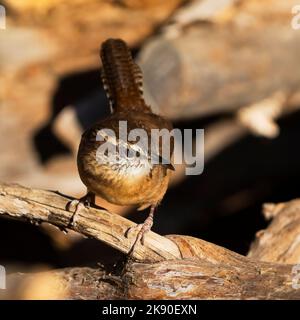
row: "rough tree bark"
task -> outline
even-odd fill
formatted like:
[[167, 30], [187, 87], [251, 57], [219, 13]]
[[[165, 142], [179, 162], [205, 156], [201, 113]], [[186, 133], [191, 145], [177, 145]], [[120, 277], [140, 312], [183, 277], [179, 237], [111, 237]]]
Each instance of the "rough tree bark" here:
[[268, 219], [273, 219], [273, 220], [267, 229], [259, 231], [256, 236], [256, 239], [253, 243], [248, 255], [248, 257], [263, 261], [286, 263], [300, 263], [300, 200], [296, 199], [287, 203], [271, 204], [265, 204], [263, 209], [264, 216]]
[[[294, 264], [279, 264], [283, 253], [288, 263], [296, 263], [300, 261], [299, 242], [295, 241], [295, 230], [299, 230], [299, 200], [273, 207], [268, 206], [268, 212], [273, 212], [274, 220], [265, 233], [272, 233], [272, 247], [277, 246], [275, 228], [282, 227], [288, 222], [289, 228], [283, 228], [286, 236], [277, 239], [285, 244], [279, 247], [275, 255], [271, 255], [265, 259], [266, 253], [270, 248], [266, 240], [255, 244], [251, 251], [250, 257], [245, 257], [226, 249], [196, 238], [174, 235], [163, 237], [152, 232], [146, 236], [145, 246], [138, 246], [133, 259], [112, 269], [104, 267], [98, 269], [82, 268], [71, 268], [36, 274], [23, 275], [15, 274], [9, 276], [8, 289], [2, 298], [38, 298], [37, 292], [49, 292], [47, 298], [88, 299], [246, 299], [300, 299], [300, 290], [295, 288], [295, 275], [293, 271]], [[69, 224], [73, 213], [65, 210], [66, 205], [70, 199], [55, 192], [30, 189], [16, 185], [1, 184], [0, 189], [0, 216], [29, 221], [35, 224], [46, 222], [63, 229], [70, 228], [86, 236], [95, 238], [106, 243], [124, 253], [128, 252], [134, 239], [126, 239], [123, 234], [133, 223], [126, 219], [103, 210], [91, 208], [82, 209], [75, 217], [74, 224]], [[260, 256], [269, 262], [257, 260]], [[264, 251], [264, 255], [260, 255], [259, 251]], [[289, 237], [289, 230], [293, 231]], [[36, 296], [31, 292], [36, 292]]]

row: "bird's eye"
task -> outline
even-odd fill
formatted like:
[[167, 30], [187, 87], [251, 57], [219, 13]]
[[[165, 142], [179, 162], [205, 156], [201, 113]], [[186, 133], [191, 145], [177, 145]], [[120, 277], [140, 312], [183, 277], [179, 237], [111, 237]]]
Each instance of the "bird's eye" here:
[[108, 149], [106, 149], [104, 153], [104, 155], [108, 157]]
[[136, 152], [137, 157], [141, 157], [139, 156], [141, 155], [139, 151]]

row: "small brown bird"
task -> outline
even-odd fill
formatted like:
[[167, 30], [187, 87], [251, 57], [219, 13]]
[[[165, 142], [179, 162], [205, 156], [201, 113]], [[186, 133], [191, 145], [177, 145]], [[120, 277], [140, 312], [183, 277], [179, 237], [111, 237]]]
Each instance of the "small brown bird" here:
[[[142, 74], [139, 66], [135, 64], [126, 43], [119, 39], [109, 39], [102, 44], [100, 55], [103, 63], [102, 80], [110, 103], [112, 114], [108, 117], [98, 122], [83, 133], [77, 157], [77, 162], [80, 178], [87, 188], [87, 195], [79, 200], [87, 204], [94, 203], [96, 194], [111, 203], [119, 205], [136, 205], [140, 210], [151, 207], [149, 216], [141, 226], [131, 251], [140, 240], [143, 244], [144, 234], [152, 228], [154, 211], [162, 199], [167, 189], [171, 170], [175, 170], [170, 162], [162, 163], [162, 145], [159, 143], [155, 157], [160, 160], [157, 164], [152, 163], [150, 143], [152, 129], [167, 129], [169, 133], [172, 129], [172, 124], [160, 116], [152, 113], [151, 108], [145, 102], [143, 98], [142, 81]], [[119, 133], [120, 123], [127, 122], [127, 130], [142, 129], [147, 133], [148, 145], [139, 145], [123, 139]], [[98, 148], [105, 143], [109, 144], [119, 151], [118, 155], [112, 160], [108, 151], [102, 151]], [[107, 135], [107, 128], [116, 133], [115, 137]], [[171, 141], [170, 160], [173, 150], [173, 146]], [[126, 152], [119, 152], [123, 148]]]

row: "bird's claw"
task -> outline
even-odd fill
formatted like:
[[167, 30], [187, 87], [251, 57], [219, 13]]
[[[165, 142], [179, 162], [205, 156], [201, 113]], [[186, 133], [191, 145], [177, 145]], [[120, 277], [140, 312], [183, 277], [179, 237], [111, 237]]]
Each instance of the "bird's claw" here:
[[69, 225], [72, 226], [74, 223], [75, 217], [78, 212], [87, 207], [86, 203], [84, 201], [75, 199], [67, 203], [66, 208], [67, 211], [72, 212], [72, 215], [70, 219]]
[[[125, 237], [128, 239], [131, 233], [132, 234], [136, 229], [137, 237], [140, 233], [142, 228], [143, 228], [144, 224], [138, 224], [134, 226], [128, 228], [125, 233]], [[143, 245], [144, 243], [144, 236], [143, 234], [140, 240]]]
[[76, 211], [79, 204], [79, 200], [75, 199], [70, 201], [69, 201], [66, 206], [66, 210], [69, 211], [74, 212]]

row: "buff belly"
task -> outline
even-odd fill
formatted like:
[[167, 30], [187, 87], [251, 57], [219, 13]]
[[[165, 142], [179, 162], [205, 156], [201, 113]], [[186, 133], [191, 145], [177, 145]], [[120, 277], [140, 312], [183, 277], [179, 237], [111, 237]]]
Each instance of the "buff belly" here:
[[158, 166], [153, 169], [151, 174], [134, 176], [127, 176], [119, 175], [114, 172], [108, 172], [108, 169], [98, 165], [92, 168], [89, 163], [88, 170], [85, 169], [83, 164], [78, 166], [81, 179], [86, 186], [88, 190], [103, 198], [109, 202], [118, 205], [136, 205], [143, 209], [151, 205], [159, 202], [163, 197], [167, 189], [170, 173], [163, 172], [162, 168]]

